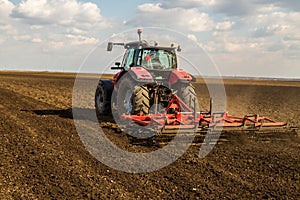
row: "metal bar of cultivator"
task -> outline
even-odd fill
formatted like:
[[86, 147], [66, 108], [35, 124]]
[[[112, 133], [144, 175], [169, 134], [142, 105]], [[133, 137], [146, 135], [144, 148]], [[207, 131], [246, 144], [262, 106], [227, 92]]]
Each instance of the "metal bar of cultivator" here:
[[[247, 115], [242, 118], [228, 115], [227, 116], [224, 120], [225, 120], [225, 122], [224, 126], [229, 127], [254, 127], [258, 128], [263, 127], [271, 127], [284, 126], [287, 124], [284, 122], [277, 122], [267, 117], [256, 115], [258, 114], [250, 114], [252, 115]], [[266, 121], [268, 122], [265, 122]]]
[[[165, 128], [171, 127], [174, 128], [177, 126], [178, 128], [186, 126], [193, 127], [198, 129], [200, 127], [225, 127], [223, 128], [232, 127], [230, 128], [239, 127], [245, 129], [253, 128], [257, 129], [267, 127], [282, 127], [288, 125], [284, 122], [277, 122], [267, 117], [260, 117], [256, 115], [247, 115], [242, 118], [240, 117], [230, 116], [227, 112], [221, 113], [203, 114], [199, 112], [179, 112], [174, 114], [168, 114], [164, 113], [160, 114], [136, 115], [122, 115], [122, 118], [127, 121], [131, 121], [137, 124], [144, 126], [153, 125], [157, 125], [166, 126]], [[197, 126], [195, 127], [195, 123]]]

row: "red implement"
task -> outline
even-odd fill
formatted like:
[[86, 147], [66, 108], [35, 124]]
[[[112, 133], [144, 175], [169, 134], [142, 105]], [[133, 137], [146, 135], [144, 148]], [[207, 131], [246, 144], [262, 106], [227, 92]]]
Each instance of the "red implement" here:
[[152, 114], [128, 115], [125, 114], [121, 116], [125, 121], [129, 121], [142, 126], [147, 126], [151, 127], [156, 126], [157, 129], [171, 130], [172, 129], [192, 129], [223, 128], [225, 129], [228, 128], [254, 129], [259, 130], [260, 128], [275, 127], [282, 127], [286, 126], [286, 122], [278, 122], [267, 117], [261, 116], [254, 114], [247, 115], [243, 117], [235, 117], [228, 114], [228, 112], [196, 112], [189, 108], [175, 93], [171, 99], [169, 104], [166, 108], [163, 113], [158, 113], [156, 112]]

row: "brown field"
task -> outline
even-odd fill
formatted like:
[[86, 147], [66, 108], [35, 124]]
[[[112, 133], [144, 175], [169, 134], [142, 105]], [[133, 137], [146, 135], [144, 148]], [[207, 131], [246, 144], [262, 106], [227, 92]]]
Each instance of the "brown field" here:
[[[0, 199], [115, 199], [119, 198], [128, 199], [197, 199], [219, 198], [238, 199], [299, 199], [300, 193], [300, 149], [299, 136], [295, 134], [279, 134], [267, 139], [261, 136], [251, 137], [246, 133], [235, 134], [227, 133], [228, 142], [216, 145], [211, 153], [203, 159], [198, 158], [200, 144], [192, 146], [183, 156], [171, 165], [156, 172], [137, 174], [124, 173], [110, 168], [93, 158], [85, 148], [76, 131], [71, 113], [72, 101], [72, 91], [75, 78], [75, 74], [48, 73], [0, 72], [0, 152]], [[248, 113], [258, 113], [295, 126], [300, 126], [300, 82], [296, 82], [237, 80], [224, 79], [227, 98], [227, 109], [231, 114], [241, 116]], [[203, 110], [208, 109], [209, 96], [203, 80], [198, 80], [195, 85], [197, 94]], [[132, 145], [119, 133], [115, 133], [113, 129], [107, 127], [103, 129], [109, 134], [113, 134], [119, 145]], [[92, 78], [89, 74], [86, 78]]]

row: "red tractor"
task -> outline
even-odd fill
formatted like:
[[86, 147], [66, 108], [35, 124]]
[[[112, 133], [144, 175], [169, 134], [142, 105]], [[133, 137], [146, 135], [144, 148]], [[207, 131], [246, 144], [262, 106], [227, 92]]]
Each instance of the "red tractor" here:
[[192, 109], [197, 109], [197, 102], [197, 98], [194, 88], [191, 83], [196, 79], [194, 77], [183, 70], [178, 69], [176, 51], [181, 51], [180, 46], [175, 43], [164, 43], [156, 41], [149, 41], [141, 40], [141, 29], [138, 30], [139, 37], [139, 41], [127, 43], [108, 43], [107, 51], [111, 51], [114, 45], [122, 45], [126, 50], [122, 63], [117, 62], [115, 67], [110, 68], [121, 71], [114, 75], [113, 80], [100, 80], [95, 95], [95, 101], [96, 111], [98, 115], [109, 114], [113, 105], [115, 105], [119, 115], [126, 114], [139, 115], [159, 112], [167, 107], [171, 99], [174, 92], [176, 92], [179, 98]]

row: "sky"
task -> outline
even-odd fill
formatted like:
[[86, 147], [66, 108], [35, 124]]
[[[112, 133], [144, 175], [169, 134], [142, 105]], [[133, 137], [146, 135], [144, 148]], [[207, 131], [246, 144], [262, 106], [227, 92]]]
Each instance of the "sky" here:
[[[143, 27], [159, 27], [176, 31], [181, 33], [199, 45], [216, 66], [222, 75], [229, 76], [244, 76], [290, 78], [300, 78], [300, 1], [294, 0], [163, 0], [132, 0], [128, 1], [110, 0], [0, 0], [0, 70], [27, 70], [50, 71], [77, 71], [89, 52], [110, 37], [125, 31]], [[191, 56], [193, 63], [197, 63], [201, 58], [195, 50]], [[185, 49], [189, 49], [190, 43], [180, 44]], [[205, 63], [201, 63], [201, 67], [206, 68]], [[204, 75], [210, 73], [202, 70]], [[151, 33], [154, 38], [156, 33]], [[102, 57], [99, 55], [99, 63]]]

